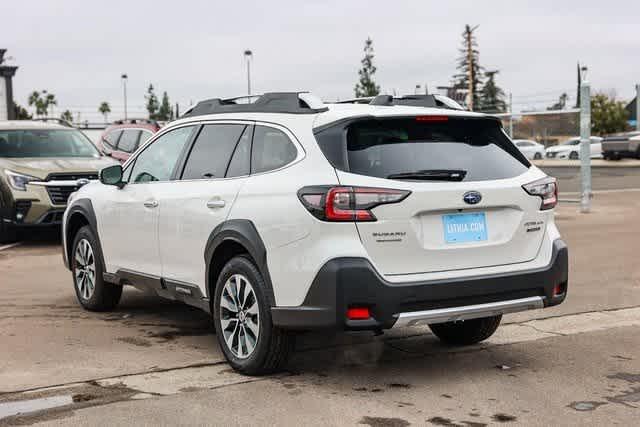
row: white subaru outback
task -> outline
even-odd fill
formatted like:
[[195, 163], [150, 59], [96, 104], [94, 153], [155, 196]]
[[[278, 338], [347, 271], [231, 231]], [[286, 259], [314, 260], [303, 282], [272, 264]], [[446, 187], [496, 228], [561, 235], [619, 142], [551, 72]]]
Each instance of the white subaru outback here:
[[568, 279], [568, 253], [554, 222], [557, 188], [555, 180], [530, 164], [505, 134], [497, 118], [454, 109], [434, 96], [376, 97], [368, 104], [324, 104], [307, 93], [269, 93], [252, 102], [215, 99], [202, 102], [157, 133], [124, 164], [102, 169], [99, 182], [91, 182], [72, 195], [63, 220], [64, 260], [72, 274], [78, 301], [87, 310], [111, 310], [118, 304], [124, 284], [154, 290], [158, 295], [199, 307], [211, 314], [222, 351], [234, 368], [249, 375], [274, 371], [284, 364], [294, 344], [295, 331], [322, 329], [381, 331], [385, 329], [425, 324], [445, 343], [459, 345], [476, 343], [494, 334], [503, 314], [557, 305], [565, 299]]

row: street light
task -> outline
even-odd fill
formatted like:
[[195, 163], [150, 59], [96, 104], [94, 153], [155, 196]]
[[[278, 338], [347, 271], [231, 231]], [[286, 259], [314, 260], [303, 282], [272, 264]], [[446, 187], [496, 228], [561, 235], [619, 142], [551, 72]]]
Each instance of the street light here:
[[252, 59], [253, 55], [252, 51], [248, 49], [244, 51], [244, 56], [246, 60], [247, 66], [247, 90], [249, 97], [251, 94], [251, 89], [250, 68], [250, 62]]
[[124, 116], [125, 122], [127, 119], [127, 91], [126, 87], [128, 76], [127, 74], [122, 74], [121, 77], [123, 86], [124, 98]]

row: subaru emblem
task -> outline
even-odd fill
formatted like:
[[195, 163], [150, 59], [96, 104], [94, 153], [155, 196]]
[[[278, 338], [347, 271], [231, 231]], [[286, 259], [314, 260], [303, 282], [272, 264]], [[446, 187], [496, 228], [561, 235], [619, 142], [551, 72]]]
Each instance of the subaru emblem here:
[[83, 178], [76, 180], [76, 185], [79, 187], [81, 187], [89, 183], [90, 182], [89, 179]]
[[468, 204], [474, 205], [479, 203], [482, 199], [482, 195], [479, 192], [475, 191], [468, 191], [470, 192], [466, 192], [463, 196], [463, 201]]

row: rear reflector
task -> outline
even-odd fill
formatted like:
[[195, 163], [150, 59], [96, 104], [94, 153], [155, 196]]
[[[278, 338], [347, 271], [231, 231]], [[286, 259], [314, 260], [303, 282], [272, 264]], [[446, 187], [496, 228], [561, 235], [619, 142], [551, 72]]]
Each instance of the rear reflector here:
[[347, 318], [350, 320], [365, 320], [370, 318], [370, 314], [369, 309], [368, 307], [352, 307], [347, 310]]
[[558, 296], [563, 294], [566, 292], [566, 288], [564, 283], [562, 284], [557, 284], [554, 288], [553, 294], [554, 296]]

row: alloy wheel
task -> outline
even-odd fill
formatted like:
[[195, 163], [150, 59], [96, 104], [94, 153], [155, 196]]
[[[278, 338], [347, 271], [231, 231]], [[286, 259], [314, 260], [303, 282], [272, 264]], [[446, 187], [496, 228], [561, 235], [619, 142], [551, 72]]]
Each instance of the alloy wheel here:
[[220, 300], [219, 314], [223, 336], [227, 346], [234, 356], [243, 359], [248, 358], [255, 350], [259, 337], [260, 317], [258, 303], [255, 292], [247, 277], [241, 274], [233, 274], [225, 283]]
[[95, 290], [96, 272], [95, 257], [91, 246], [88, 240], [83, 239], [78, 242], [75, 253], [75, 262], [74, 271], [76, 286], [79, 293], [84, 300], [89, 300], [92, 296]]

